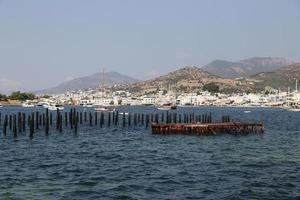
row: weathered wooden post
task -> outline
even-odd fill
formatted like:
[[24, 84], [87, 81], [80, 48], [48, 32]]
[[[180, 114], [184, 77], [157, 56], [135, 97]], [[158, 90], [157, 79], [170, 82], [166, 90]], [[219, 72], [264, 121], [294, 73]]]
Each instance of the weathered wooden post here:
[[83, 124], [82, 117], [82, 112], [80, 112], [80, 124], [82, 125]]
[[57, 107], [56, 114], [56, 130], [59, 131], [60, 126], [59, 122], [60, 124], [60, 113], [58, 108]]
[[98, 116], [96, 111], [94, 115], [95, 115], [95, 127], [97, 125], [98, 121]]
[[36, 127], [36, 131], [37, 130], [39, 129], [39, 125], [38, 121], [39, 117], [39, 112], [37, 110], [36, 115], [36, 125], [35, 123]]
[[26, 114], [24, 113], [22, 113], [22, 132], [25, 132], [26, 126]]
[[73, 110], [71, 107], [69, 114], [69, 118], [70, 128], [73, 129], [73, 119], [72, 121], [73, 114]]
[[118, 120], [119, 116], [119, 112], [117, 111], [116, 113], [114, 123], [115, 121], [115, 126], [119, 126], [118, 125], [119, 118]]
[[146, 114], [146, 128], [148, 128], [149, 122], [149, 116], [150, 115]]
[[13, 131], [14, 137], [17, 137], [17, 121], [15, 113], [13, 116]]
[[78, 131], [78, 113], [75, 113], [76, 117], [75, 115], [75, 128], [74, 129], [76, 135]]
[[89, 122], [90, 126], [93, 126], [92, 119], [92, 115], [90, 111], [89, 114]]
[[64, 112], [64, 116], [65, 120], [64, 118], [65, 122], [65, 127], [69, 126], [68, 125], [68, 113], [66, 112]]
[[158, 114], [155, 114], [155, 121], [157, 125], [159, 123]]
[[47, 136], [49, 132], [49, 111], [47, 107], [45, 117], [45, 132]]
[[109, 111], [108, 116], [108, 127], [110, 127], [111, 119], [111, 113]]
[[50, 112], [50, 126], [54, 125], [53, 124], [53, 119], [52, 112]]
[[77, 112], [75, 106], [73, 109], [73, 114], [72, 119], [73, 127], [75, 125]]
[[115, 117], [115, 112], [113, 110], [112, 115], [112, 123], [114, 123]]
[[125, 126], [125, 112], [123, 112], [123, 129]]
[[59, 132], [62, 133], [62, 127], [63, 121], [63, 117], [61, 113], [59, 113]]
[[128, 125], [130, 128], [131, 124], [131, 113], [128, 113]]
[[141, 116], [139, 112], [137, 115], [137, 120], [138, 124], [140, 124], [141, 118]]
[[137, 124], [137, 115], [138, 114], [134, 113], [134, 126], [138, 125]]
[[104, 123], [104, 115], [102, 111], [100, 114], [100, 127], [101, 129]]
[[8, 117], [6, 114], [4, 120], [3, 133], [5, 137], [7, 133]]
[[12, 128], [12, 115], [9, 115], [9, 129], [11, 132]]
[[21, 112], [18, 112], [18, 120], [17, 118], [18, 124], [17, 122], [18, 126], [18, 130], [20, 134], [22, 131], [22, 119]]

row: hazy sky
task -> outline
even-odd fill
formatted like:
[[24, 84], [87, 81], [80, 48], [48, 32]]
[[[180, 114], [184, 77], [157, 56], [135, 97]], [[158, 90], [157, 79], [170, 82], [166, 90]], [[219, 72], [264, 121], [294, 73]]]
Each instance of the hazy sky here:
[[31, 0], [0, 0], [0, 88], [19, 87], [26, 89], [38, 89], [50, 87], [69, 79], [98, 72], [104, 67], [108, 71], [117, 71], [140, 79], [144, 79], [168, 72], [185, 65], [193, 65], [202, 66], [215, 59], [224, 59], [233, 61], [256, 56], [273, 56], [286, 57], [295, 61], [300, 61], [300, 0], [155, 0], [87, 0], [53, 0], [49, 1]]

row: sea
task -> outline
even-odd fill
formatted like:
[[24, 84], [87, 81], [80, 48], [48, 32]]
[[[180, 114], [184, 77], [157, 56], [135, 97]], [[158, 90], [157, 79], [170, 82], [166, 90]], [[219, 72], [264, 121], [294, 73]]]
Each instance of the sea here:
[[[300, 113], [287, 111], [282, 109], [264, 108], [249, 108], [179, 107], [177, 112], [186, 113], [212, 113], [213, 120], [218, 121], [222, 115], [230, 115], [232, 120], [248, 122], [263, 122], [265, 126], [265, 132], [245, 135], [235, 135], [225, 134], [209, 136], [174, 135], [151, 135], [151, 128], [143, 126], [118, 127], [80, 126], [77, 134], [68, 129], [63, 129], [62, 134], [52, 128], [47, 136], [42, 130], [35, 133], [33, 138], [28, 137], [29, 131], [20, 134], [15, 139], [10, 131], [4, 137], [2, 125], [0, 125], [0, 199], [83, 199], [87, 200], [102, 199], [143, 199], [148, 200], [161, 199], [165, 200], [182, 199], [290, 199], [300, 199]], [[21, 112], [29, 113], [37, 110], [33, 108], [4, 107], [0, 110], [3, 124], [3, 114]], [[156, 111], [151, 107], [120, 107], [119, 112], [128, 112], [151, 113]]]

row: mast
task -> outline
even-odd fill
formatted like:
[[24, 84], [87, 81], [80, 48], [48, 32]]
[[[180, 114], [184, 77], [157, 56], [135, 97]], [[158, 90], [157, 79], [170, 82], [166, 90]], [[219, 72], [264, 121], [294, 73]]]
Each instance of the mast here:
[[104, 90], [105, 85], [104, 74], [104, 68], [102, 68], [101, 79], [101, 99], [103, 102], [104, 92], [105, 88]]
[[291, 106], [290, 105], [290, 87], [288, 87], [287, 95], [286, 100], [287, 107]]
[[298, 80], [296, 79], [295, 92], [298, 93]]

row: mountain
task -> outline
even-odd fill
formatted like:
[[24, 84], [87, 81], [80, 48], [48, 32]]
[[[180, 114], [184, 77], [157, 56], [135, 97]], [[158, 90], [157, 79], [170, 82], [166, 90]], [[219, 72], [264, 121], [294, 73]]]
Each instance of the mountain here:
[[296, 63], [296, 64], [289, 65], [278, 69], [272, 72], [267, 72], [259, 73], [255, 75], [253, 75], [247, 78], [247, 82], [252, 85], [254, 85], [255, 89], [261, 91], [259, 90], [264, 90], [265, 87], [269, 86], [275, 89], [287, 90], [289, 86], [292, 90], [295, 89], [295, 85], [296, 79], [300, 81], [300, 63]]
[[[91, 88], [95, 88], [99, 86], [101, 82], [101, 78], [104, 74], [98, 73], [92, 75], [78, 78], [65, 82], [55, 87], [49, 89], [37, 91], [34, 93], [43, 94], [48, 94], [61, 93], [72, 90], [84, 89]], [[136, 79], [116, 72], [108, 72], [104, 73], [105, 84], [110, 86], [114, 85], [125, 84], [131, 84], [135, 82], [136, 82], [140, 81]]]
[[193, 66], [187, 66], [169, 73], [168, 74], [154, 79], [141, 82], [135, 83], [131, 85], [127, 88], [124, 88], [132, 92], [140, 94], [149, 94], [158, 92], [160, 90], [170, 90], [178, 92], [196, 92], [200, 90], [205, 84], [212, 82], [216, 83], [222, 91], [234, 90], [236, 91], [244, 88], [240, 84], [240, 81], [236, 80], [218, 77], [218, 76], [211, 74], [197, 67]]
[[16, 81], [3, 78], [0, 78], [0, 93], [9, 94], [14, 91], [18, 91], [25, 90], [22, 88], [22, 84]]
[[216, 75], [227, 78], [231, 78], [244, 77], [256, 74], [262, 72], [269, 72], [277, 69], [281, 67], [289, 65], [295, 63], [285, 58], [271, 57], [255, 57], [253, 58], [247, 59], [236, 62], [232, 62], [224, 60], [215, 60], [203, 67], [203, 69], [215, 75]]

